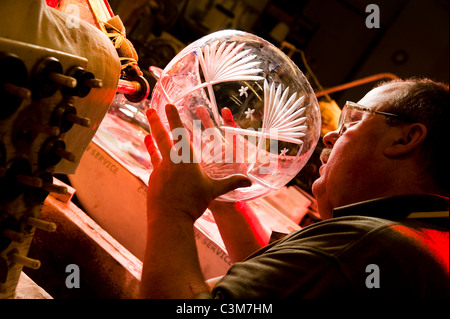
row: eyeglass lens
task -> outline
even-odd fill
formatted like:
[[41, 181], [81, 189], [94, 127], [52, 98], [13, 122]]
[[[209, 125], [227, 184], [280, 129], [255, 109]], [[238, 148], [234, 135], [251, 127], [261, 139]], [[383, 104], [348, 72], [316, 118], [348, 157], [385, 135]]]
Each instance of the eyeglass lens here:
[[341, 117], [339, 123], [339, 134], [342, 135], [347, 129], [349, 127], [361, 121], [364, 114], [364, 112], [360, 110], [353, 108], [345, 106], [344, 107], [341, 113]]

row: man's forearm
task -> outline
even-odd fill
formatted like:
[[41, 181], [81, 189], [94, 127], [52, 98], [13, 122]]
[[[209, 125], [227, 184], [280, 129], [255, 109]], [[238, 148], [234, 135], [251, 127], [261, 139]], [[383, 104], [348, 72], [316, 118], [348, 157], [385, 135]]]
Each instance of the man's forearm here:
[[251, 209], [245, 202], [232, 203], [216, 202], [209, 207], [214, 217], [230, 258], [233, 262], [237, 262], [241, 261], [260, 248], [264, 246], [268, 243], [270, 236], [265, 230], [257, 217]]
[[[141, 298], [161, 299], [170, 298], [193, 298], [204, 292], [208, 292], [208, 288], [205, 283], [198, 259], [193, 227], [193, 222], [191, 218], [183, 213], [179, 214], [168, 214], [164, 212], [166, 216], [181, 215], [176, 218], [169, 218], [164, 216], [152, 218], [148, 223], [147, 245], [141, 283]], [[161, 215], [152, 213], [153, 217]]]

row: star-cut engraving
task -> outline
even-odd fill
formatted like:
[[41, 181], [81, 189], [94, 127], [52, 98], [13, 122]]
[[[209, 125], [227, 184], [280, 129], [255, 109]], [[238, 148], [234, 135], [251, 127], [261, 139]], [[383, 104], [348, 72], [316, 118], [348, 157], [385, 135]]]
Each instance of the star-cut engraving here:
[[286, 156], [286, 155], [289, 150], [290, 149], [284, 148], [283, 148], [280, 153], [281, 158], [282, 157]]
[[239, 88], [240, 96], [241, 96], [245, 95], [246, 99], [248, 96], [248, 92], [247, 94], [248, 88], [248, 87], [241, 86], [240, 90]]
[[255, 111], [255, 109], [248, 108], [248, 110], [244, 112], [246, 114], [246, 118], [250, 118], [251, 121], [253, 121], [253, 114]]

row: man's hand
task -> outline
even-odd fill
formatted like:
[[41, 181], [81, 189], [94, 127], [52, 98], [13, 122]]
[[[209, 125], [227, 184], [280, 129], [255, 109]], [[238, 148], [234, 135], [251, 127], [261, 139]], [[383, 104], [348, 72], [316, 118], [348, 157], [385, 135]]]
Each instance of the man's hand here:
[[[194, 221], [202, 215], [212, 200], [219, 196], [239, 187], [247, 187], [251, 185], [251, 181], [244, 176], [238, 175], [223, 179], [212, 179], [204, 173], [199, 164], [195, 163], [192, 159], [193, 153], [191, 145], [189, 147], [191, 158], [190, 163], [173, 163], [170, 154], [175, 151], [173, 147], [176, 141], [172, 141], [168, 133], [165, 129], [154, 109], [148, 109], [147, 114], [148, 120], [150, 124], [152, 134], [145, 137], [145, 143], [151, 158], [152, 164], [154, 168], [149, 180], [148, 197], [148, 203], [149, 207], [154, 207], [148, 212], [159, 211], [155, 208], [162, 208], [162, 211], [166, 211], [166, 207], [170, 206], [170, 211], [179, 211], [177, 212], [188, 214]], [[175, 106], [169, 104], [166, 107], [166, 113], [170, 128], [173, 131], [184, 127], [177, 110]], [[185, 130], [186, 137], [183, 140], [188, 142], [187, 133]], [[182, 150], [187, 148], [183, 147]]]
[[[236, 176], [221, 180], [214, 180], [208, 177], [197, 163], [174, 163], [171, 159], [171, 152], [175, 152], [174, 144], [155, 111], [149, 108], [147, 115], [150, 124], [152, 135], [145, 136], [145, 142], [154, 168], [149, 178], [148, 199], [147, 243], [143, 266], [141, 285], [141, 298], [192, 298], [208, 295], [208, 287], [205, 283], [199, 262], [193, 225], [196, 219], [200, 217], [214, 198], [235, 188], [249, 186], [250, 182], [246, 177]], [[174, 105], [167, 105], [166, 112], [171, 130], [185, 128]], [[189, 143], [189, 139], [183, 139]]]

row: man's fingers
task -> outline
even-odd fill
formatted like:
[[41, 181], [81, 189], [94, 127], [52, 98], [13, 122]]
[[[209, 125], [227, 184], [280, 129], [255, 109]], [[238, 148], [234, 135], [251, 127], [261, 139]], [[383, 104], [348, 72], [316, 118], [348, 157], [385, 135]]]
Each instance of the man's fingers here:
[[236, 175], [220, 180], [216, 180], [215, 183], [214, 181], [215, 185], [213, 192], [214, 198], [216, 198], [233, 190], [238, 188], [245, 187], [250, 187], [252, 184], [251, 180], [246, 177], [247, 176], [241, 175]]
[[[213, 122], [209, 113], [206, 107], [202, 106], [198, 106], [197, 108], [196, 106], [196, 113], [205, 128], [213, 128], [214, 126], [214, 122]], [[237, 127], [230, 109], [224, 107], [221, 111], [222, 119], [223, 117], [224, 126], [226, 126]]]
[[207, 109], [203, 106], [199, 106], [195, 108], [196, 112], [196, 113], [205, 129], [208, 128], [213, 128], [214, 126], [214, 124]]
[[167, 104], [165, 109], [170, 128], [173, 131], [178, 128], [184, 128], [184, 126], [180, 117], [177, 109], [174, 105], [170, 104]]
[[148, 152], [150, 156], [153, 167], [157, 166], [161, 161], [162, 159], [158, 149], [151, 135], [146, 135], [144, 139], [145, 144]]
[[231, 110], [227, 108], [223, 108], [221, 112], [223, 120], [224, 120], [224, 124], [225, 126], [236, 127], [236, 123], [235, 123]]
[[[166, 115], [169, 122], [170, 127], [174, 136], [174, 139], [177, 138], [177, 142], [181, 141], [187, 144], [182, 144], [178, 143], [175, 145], [176, 147], [181, 146], [176, 150], [177, 152], [189, 150], [189, 154], [186, 155], [189, 157], [189, 163], [197, 163], [199, 162], [195, 159], [195, 155], [193, 151], [192, 146], [190, 142], [189, 134], [182, 121], [179, 114], [178, 110], [175, 106], [171, 104], [166, 104]], [[185, 157], [182, 153], [177, 155]]]
[[159, 117], [154, 109], [150, 108], [146, 112], [147, 117], [150, 125], [152, 137], [158, 148], [160, 152], [162, 157], [166, 157], [170, 156], [170, 151], [173, 145], [169, 135], [165, 129]]

